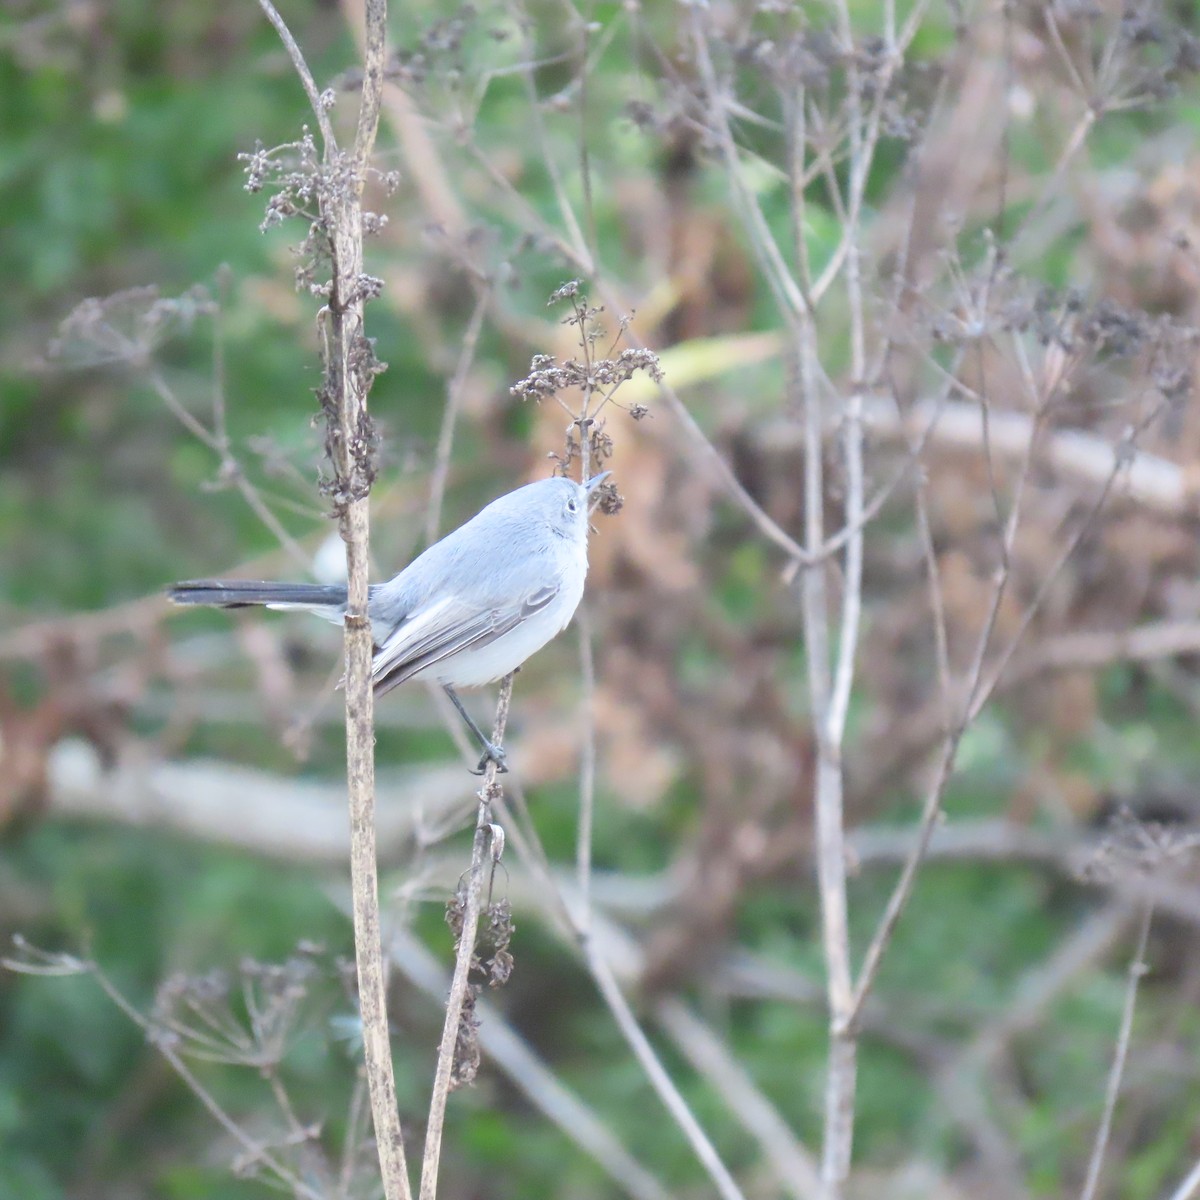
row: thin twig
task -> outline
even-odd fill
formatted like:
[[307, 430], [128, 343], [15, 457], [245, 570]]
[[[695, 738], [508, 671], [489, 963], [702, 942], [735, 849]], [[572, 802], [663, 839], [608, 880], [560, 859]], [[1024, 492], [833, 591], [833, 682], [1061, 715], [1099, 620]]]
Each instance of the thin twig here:
[[[692, 1147], [698, 1159], [725, 1200], [739, 1200], [741, 1193], [686, 1101], [660, 1062], [641, 1029], [621, 991], [610, 963], [601, 951], [595, 930], [584, 930], [580, 904], [569, 903], [558, 880], [553, 873], [524, 803], [519, 787], [513, 787], [518, 810], [524, 818], [525, 836], [514, 830], [513, 842], [525, 865], [539, 882], [539, 896], [568, 938], [573, 939], [628, 1045], [634, 1053], [661, 1099]], [[585, 761], [584, 770], [595, 769]]]
[[[79, 963], [79, 968], [91, 976], [120, 1011], [137, 1026], [219, 1125], [245, 1152], [248, 1164], [261, 1164], [271, 1170], [282, 1184], [286, 1184], [300, 1200], [323, 1200], [323, 1193], [307, 1184], [267, 1149], [249, 1136], [246, 1132], [221, 1106], [195, 1075], [173, 1045], [169, 1037], [158, 1036], [155, 1025], [131, 1004], [94, 961]], [[15, 969], [24, 969], [18, 963]]]
[[578, 919], [579, 931], [586, 935], [590, 925], [592, 854], [594, 814], [596, 753], [595, 718], [595, 665], [590, 614], [585, 600], [579, 607], [576, 617], [580, 650], [580, 723], [582, 734], [579, 791], [579, 811], [576, 850], [577, 879], [582, 901], [582, 912]]
[[[489, 759], [480, 791], [471, 862], [466, 878], [455, 964], [438, 1053], [426, 1132], [419, 1194], [420, 1200], [435, 1200], [440, 1163], [446, 1106], [451, 1086], [456, 1050], [473, 959], [479, 918], [483, 905], [484, 886], [492, 863], [493, 842], [492, 807], [501, 790], [497, 782], [497, 762]], [[502, 746], [510, 706], [514, 676], [511, 672], [501, 683], [492, 738], [493, 745]]]
[[769, 1103], [744, 1067], [737, 1062], [726, 1042], [677, 998], [660, 1000], [655, 1010], [656, 1019], [695, 1068], [716, 1084], [736, 1120], [751, 1132], [772, 1164], [782, 1189], [796, 1200], [823, 1200], [824, 1192], [818, 1164], [797, 1139], [776, 1108]]
[[[864, 461], [862, 418], [866, 363], [866, 316], [862, 291], [859, 216], [876, 139], [875, 132], [865, 129], [849, 9], [845, 0], [836, 6], [839, 33], [847, 59], [847, 100], [851, 178], [849, 202], [843, 224], [843, 239], [846, 245], [845, 276], [850, 325], [852, 391], [845, 408], [842, 444], [846, 476], [845, 523], [854, 533], [847, 539], [838, 652], [826, 705], [814, 702], [814, 718], [819, 720], [816, 805], [822, 909], [837, 919], [825, 919], [824, 930], [830, 1006], [830, 1047], [827, 1074], [822, 1179], [830, 1197], [840, 1196], [849, 1174], [853, 1147], [857, 1069], [856, 1031], [849, 1020], [853, 999], [853, 978], [850, 960], [843, 794], [842, 751], [857, 651], [862, 604]], [[809, 421], [820, 420], [816, 401], [805, 393], [805, 407], [817, 415], [806, 419], [806, 439], [811, 436]], [[805, 630], [826, 615], [805, 604]], [[813, 524], [807, 547], [812, 554], [825, 531]], [[817, 566], [807, 572], [814, 577], [823, 569]]]
[[589, 970], [627, 1043], [633, 1051], [651, 1084], [687, 1138], [694, 1152], [723, 1200], [745, 1200], [744, 1195], [664, 1067], [637, 1021], [605, 957], [597, 951], [593, 939], [587, 937], [582, 944]]
[[430, 476], [425, 533], [427, 543], [432, 544], [437, 538], [457, 419], [461, 406], [467, 378], [474, 360], [482, 325], [491, 297], [490, 287], [486, 284], [478, 290], [475, 305], [463, 336], [458, 360], [452, 377], [447, 387], [447, 396], [435, 454], [434, 467]]
[[1179, 1185], [1168, 1195], [1167, 1200], [1190, 1200], [1200, 1192], [1200, 1162], [1198, 1162]]
[[[478, 1006], [480, 1046], [490, 1062], [577, 1146], [592, 1157], [598, 1167], [634, 1200], [671, 1200], [667, 1189], [631, 1155], [618, 1136], [578, 1094], [565, 1086], [548, 1065], [500, 1013], [481, 1001]], [[436, 958], [412, 932], [399, 927], [392, 933], [391, 956], [397, 967], [415, 986], [440, 1005], [447, 992], [446, 975]]]
[[1139, 922], [1135, 951], [1129, 967], [1125, 998], [1113, 1061], [1106, 1086], [1104, 1107], [1090, 1158], [1086, 1180], [1079, 1200], [1094, 1200], [1099, 1184], [1106, 1149], [1110, 1138], [1112, 1123], [1132, 1036], [1132, 1027], [1140, 980], [1146, 971], [1145, 956], [1153, 914], [1153, 904], [1148, 902], [1144, 905]]
[[300, 48], [283, 19], [270, 0], [259, 0], [259, 4], [267, 18], [274, 27], [290, 57], [307, 96], [320, 130], [327, 158], [336, 148], [336, 142], [329, 116], [318, 92], [311, 72]]
[[223, 480], [231, 480], [261, 523], [269, 530], [292, 559], [307, 572], [311, 570], [311, 557], [284, 527], [263, 499], [257, 488], [247, 479], [239, 461], [233, 454], [219, 416], [221, 409], [217, 407], [218, 419], [217, 433], [211, 432], [187, 409], [158, 369], [151, 369], [147, 374], [147, 380], [154, 391], [185, 428], [214, 453], [219, 458], [218, 475]]
[[[974, 720], [998, 687], [1004, 668], [1015, 652], [1030, 623], [1043, 604], [1055, 580], [1103, 509], [1123, 469], [1124, 462], [1117, 456], [1111, 474], [1076, 531], [1044, 576], [1033, 598], [1026, 607], [1015, 632], [985, 674], [985, 662], [977, 646], [974, 661], [961, 686], [968, 701], [945, 735], [931, 785], [927, 789], [914, 844], [866, 953], [857, 979], [851, 1020], [857, 1020], [878, 971], [883, 955], [910, 895], [941, 811], [941, 800], [954, 768], [960, 743], [968, 725]], [[979, 640], [990, 639], [994, 626], [996, 607], [993, 603], [990, 618], [985, 621]], [[1015, 504], [1010, 516], [1009, 536], [1015, 536], [1017, 509]], [[997, 590], [1009, 574], [1005, 570], [998, 581]]]

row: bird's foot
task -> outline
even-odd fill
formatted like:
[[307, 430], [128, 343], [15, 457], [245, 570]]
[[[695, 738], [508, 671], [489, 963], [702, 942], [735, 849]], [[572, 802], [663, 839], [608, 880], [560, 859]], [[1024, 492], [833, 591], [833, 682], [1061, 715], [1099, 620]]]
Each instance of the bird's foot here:
[[472, 773], [476, 775], [484, 775], [488, 762], [495, 762], [498, 774], [508, 773], [507, 759], [505, 751], [490, 741], [483, 742], [484, 752], [477, 767]]

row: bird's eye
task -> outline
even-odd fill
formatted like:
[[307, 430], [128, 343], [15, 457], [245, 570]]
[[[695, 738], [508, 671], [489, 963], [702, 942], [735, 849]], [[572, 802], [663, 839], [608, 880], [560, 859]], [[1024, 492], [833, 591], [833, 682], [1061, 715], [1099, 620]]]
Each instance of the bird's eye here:
[[567, 500], [567, 507], [570, 512], [577, 512], [577, 500], [573, 497]]

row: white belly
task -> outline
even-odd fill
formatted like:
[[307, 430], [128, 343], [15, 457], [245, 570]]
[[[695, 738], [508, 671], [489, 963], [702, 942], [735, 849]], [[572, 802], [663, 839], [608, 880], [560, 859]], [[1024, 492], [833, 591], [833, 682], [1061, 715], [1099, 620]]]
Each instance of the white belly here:
[[555, 637], [570, 621], [582, 596], [584, 580], [582, 572], [576, 580], [565, 580], [562, 588], [551, 604], [529, 616], [525, 621], [488, 645], [458, 652], [428, 669], [439, 681], [457, 687], [481, 686], [499, 679], [513, 671]]

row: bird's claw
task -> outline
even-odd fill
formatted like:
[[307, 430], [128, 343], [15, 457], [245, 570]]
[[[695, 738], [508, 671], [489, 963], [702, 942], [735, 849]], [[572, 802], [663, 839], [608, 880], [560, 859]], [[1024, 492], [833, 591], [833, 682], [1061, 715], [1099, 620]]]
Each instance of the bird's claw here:
[[498, 774], [508, 773], [506, 752], [489, 741], [484, 744], [484, 752], [477, 767], [471, 773], [480, 776], [484, 774], [489, 762], [495, 762]]

